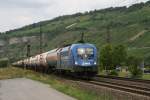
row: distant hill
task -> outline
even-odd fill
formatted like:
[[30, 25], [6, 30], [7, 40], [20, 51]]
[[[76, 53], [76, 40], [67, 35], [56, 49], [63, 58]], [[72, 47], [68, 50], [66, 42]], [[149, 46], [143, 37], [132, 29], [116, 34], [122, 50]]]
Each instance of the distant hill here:
[[[5, 40], [7, 44], [3, 49], [5, 49], [3, 53], [0, 52], [0, 56], [3, 57], [7, 55], [8, 56], [12, 58], [13, 60], [17, 58], [18, 59], [24, 56], [26, 51], [25, 46], [26, 42], [21, 41], [13, 44], [8, 44], [10, 40], [10, 39], [14, 38], [33, 37], [37, 37], [37, 39], [27, 39], [31, 41], [31, 54], [34, 55], [38, 53], [39, 51], [39, 38], [36, 36], [39, 36], [39, 28], [40, 24], [42, 26], [43, 38], [43, 45], [44, 51], [50, 50], [57, 47], [60, 47], [61, 45], [75, 43], [80, 40], [81, 34], [83, 32], [85, 33], [84, 38], [86, 42], [89, 42], [95, 44], [99, 49], [100, 51], [100, 47], [106, 44], [107, 33], [109, 32], [110, 34], [110, 40], [113, 45], [122, 44], [124, 44], [128, 49], [128, 53], [132, 55], [140, 56], [147, 60], [147, 62], [150, 62], [150, 1], [149, 1], [145, 3], [136, 4], [128, 8], [126, 7], [106, 8], [108, 9], [96, 10], [92, 11], [83, 13], [79, 13], [71, 15], [61, 16], [58, 17], [53, 19], [54, 20], [49, 20], [25, 26], [21, 28], [13, 30], [6, 32], [6, 34], [0, 36], [0, 40]], [[10, 53], [5, 53], [8, 52]]]

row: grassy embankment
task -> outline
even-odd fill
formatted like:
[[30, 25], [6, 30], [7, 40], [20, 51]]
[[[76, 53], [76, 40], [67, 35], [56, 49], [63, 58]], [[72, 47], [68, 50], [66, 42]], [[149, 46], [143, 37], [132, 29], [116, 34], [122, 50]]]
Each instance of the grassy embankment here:
[[51, 87], [55, 88], [55, 89], [64, 93], [78, 99], [79, 100], [112, 100], [110, 94], [106, 95], [108, 94], [102, 95], [96, 94], [95, 92], [84, 90], [77, 86], [73, 86], [67, 82], [68, 83], [63, 82], [58, 78], [56, 76], [50, 75], [44, 75], [40, 73], [34, 72], [29, 70], [25, 70], [18, 68], [13, 67], [10, 67], [6, 68], [0, 68], [0, 80], [3, 79], [20, 78], [24, 77], [27, 78], [38, 81], [51, 85]]

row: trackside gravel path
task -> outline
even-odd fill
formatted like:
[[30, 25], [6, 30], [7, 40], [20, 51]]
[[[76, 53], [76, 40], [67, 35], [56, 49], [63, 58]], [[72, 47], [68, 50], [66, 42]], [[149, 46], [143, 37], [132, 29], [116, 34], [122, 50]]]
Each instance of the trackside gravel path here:
[[0, 100], [75, 100], [75, 99], [53, 89], [48, 85], [35, 81], [29, 79], [23, 78], [19, 78], [15, 79], [1, 80], [0, 81]]

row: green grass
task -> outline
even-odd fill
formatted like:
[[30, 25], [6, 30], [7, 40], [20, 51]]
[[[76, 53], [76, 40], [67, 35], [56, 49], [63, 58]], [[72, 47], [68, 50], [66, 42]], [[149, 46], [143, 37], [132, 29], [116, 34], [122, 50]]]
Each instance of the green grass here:
[[61, 80], [57, 77], [52, 75], [46, 75], [32, 71], [28, 70], [24, 70], [20, 68], [10, 67], [6, 67], [8, 68], [0, 68], [0, 79], [6, 79], [19, 78], [24, 77], [34, 80], [39, 81], [43, 83], [48, 84], [52, 87], [59, 91], [60, 91], [75, 98], [79, 100], [114, 100], [110, 97], [113, 97], [109, 94], [105, 93], [105, 96], [104, 94], [100, 94], [89, 90], [87, 89], [85, 90], [75, 85], [70, 84], [69, 82], [65, 82]]
[[130, 76], [129, 72], [124, 72], [126, 71], [122, 72], [119, 72], [119, 75], [117, 76], [122, 77], [126, 77]]
[[143, 79], [150, 80], [150, 74], [144, 74], [142, 78]]

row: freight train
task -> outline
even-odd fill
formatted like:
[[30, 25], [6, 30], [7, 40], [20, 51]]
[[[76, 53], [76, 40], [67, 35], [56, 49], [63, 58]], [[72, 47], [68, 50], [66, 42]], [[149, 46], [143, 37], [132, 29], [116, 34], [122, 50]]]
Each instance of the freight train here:
[[80, 43], [76, 44], [72, 44], [68, 46], [60, 48], [57, 48], [47, 52], [31, 57], [27, 58], [28, 59], [21, 60], [12, 64], [15, 66], [22, 67], [32, 69], [46, 71], [46, 72], [53, 71], [61, 72], [66, 73], [72, 73], [80, 75], [87, 75], [92, 76], [96, 74], [97, 74], [98, 70], [97, 65], [97, 49], [93, 44], [83, 43]]

